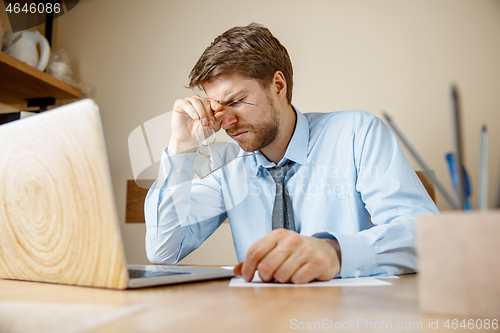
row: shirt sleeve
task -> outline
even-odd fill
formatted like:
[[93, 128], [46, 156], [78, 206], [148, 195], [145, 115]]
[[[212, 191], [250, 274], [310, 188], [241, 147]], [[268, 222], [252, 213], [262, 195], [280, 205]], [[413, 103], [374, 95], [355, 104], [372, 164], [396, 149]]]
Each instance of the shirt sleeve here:
[[[433, 214], [438, 213], [438, 209], [428, 194], [400, 147], [394, 134], [380, 119], [373, 117], [354, 136], [354, 156], [356, 172], [356, 191], [360, 194], [374, 226], [368, 229], [352, 235], [331, 233], [333, 237], [337, 239], [340, 245], [342, 258], [341, 277], [352, 277], [376, 275], [391, 275], [415, 272], [417, 268], [417, 263], [415, 251], [415, 226], [416, 216], [420, 214]], [[321, 238], [329, 237], [321, 233], [314, 236]]]
[[162, 153], [158, 178], [148, 192], [145, 202], [146, 240], [146, 252], [149, 260], [156, 264], [175, 264], [201, 245], [220, 225], [227, 217], [219, 179], [214, 174], [201, 180], [193, 178], [195, 153], [190, 153], [170, 155], [166, 153], [167, 147]]

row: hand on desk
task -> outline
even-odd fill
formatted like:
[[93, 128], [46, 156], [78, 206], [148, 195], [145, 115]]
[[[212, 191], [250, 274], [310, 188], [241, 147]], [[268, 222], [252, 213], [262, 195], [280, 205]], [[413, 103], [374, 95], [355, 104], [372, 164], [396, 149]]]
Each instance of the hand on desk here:
[[302, 284], [310, 282], [314, 280], [327, 281], [335, 277], [340, 271], [341, 262], [340, 249], [337, 239], [320, 239], [313, 237], [303, 236], [293, 231], [282, 229], [276, 229], [252, 245], [248, 251], [243, 262], [238, 263], [233, 270], [236, 275], [243, 275], [244, 279], [248, 282], [252, 280], [256, 270], [258, 270], [260, 278], [265, 282], [269, 282], [275, 280], [281, 283], [291, 282], [298, 284]]

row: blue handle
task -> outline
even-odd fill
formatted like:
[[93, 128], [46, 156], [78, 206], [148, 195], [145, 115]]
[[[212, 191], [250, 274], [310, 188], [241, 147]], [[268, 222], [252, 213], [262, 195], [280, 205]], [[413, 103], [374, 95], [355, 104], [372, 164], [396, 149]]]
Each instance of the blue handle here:
[[[446, 158], [453, 187], [458, 197], [459, 197], [458, 192], [459, 194], [458, 183], [458, 176], [455, 172], [455, 154], [451, 153], [446, 154]], [[464, 197], [465, 205], [465, 210], [473, 210], [469, 199], [472, 191], [469, 179], [468, 174], [463, 166], [461, 168], [463, 174], [463, 178], [465, 185], [465, 199]]]

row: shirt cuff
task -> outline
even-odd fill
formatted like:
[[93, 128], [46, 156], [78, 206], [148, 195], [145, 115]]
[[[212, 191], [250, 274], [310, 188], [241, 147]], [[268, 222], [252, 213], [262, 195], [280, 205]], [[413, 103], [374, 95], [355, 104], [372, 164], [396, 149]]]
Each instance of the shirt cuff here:
[[194, 167], [193, 163], [197, 153], [186, 153], [176, 154], [170, 155], [165, 153], [162, 161], [164, 165], [163, 166], [163, 172], [166, 176], [167, 181], [166, 184], [168, 186], [178, 185], [185, 182], [192, 181], [194, 177]]
[[372, 246], [365, 240], [356, 235], [337, 234], [335, 233], [322, 232], [313, 235], [313, 237], [320, 238], [336, 239], [338, 242], [341, 250], [342, 262], [340, 274], [340, 277], [347, 278], [373, 275], [376, 268], [376, 258]]

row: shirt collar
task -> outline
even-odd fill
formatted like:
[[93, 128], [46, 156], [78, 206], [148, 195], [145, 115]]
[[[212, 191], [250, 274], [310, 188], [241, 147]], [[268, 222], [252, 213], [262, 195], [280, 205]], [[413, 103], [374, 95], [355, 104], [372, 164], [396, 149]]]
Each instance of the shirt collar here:
[[[297, 117], [294, 132], [287, 148], [285, 155], [278, 165], [282, 166], [287, 160], [291, 160], [298, 164], [305, 165], [307, 164], [307, 159], [309, 139], [309, 124], [307, 119], [299, 110], [292, 106], [293, 109]], [[256, 176], [261, 168], [262, 167], [267, 168], [276, 166], [276, 164], [270, 161], [258, 150], [255, 161], [257, 165], [254, 169], [255, 171]]]

